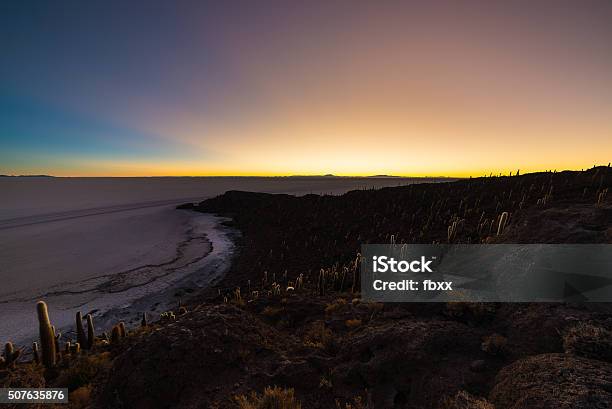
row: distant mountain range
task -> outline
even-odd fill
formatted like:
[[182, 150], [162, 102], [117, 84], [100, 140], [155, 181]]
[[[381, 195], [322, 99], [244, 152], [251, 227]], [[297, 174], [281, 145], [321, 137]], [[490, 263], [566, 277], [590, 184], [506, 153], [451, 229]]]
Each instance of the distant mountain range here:
[[0, 175], [0, 177], [42, 177], [51, 178], [55, 176], [47, 175]]
[[339, 176], [332, 174], [327, 174], [323, 175], [292, 175], [287, 177], [302, 178], [317, 178], [321, 177], [330, 178], [338, 178], [355, 177], [376, 178], [399, 178], [402, 176], [382, 175], [360, 176]]

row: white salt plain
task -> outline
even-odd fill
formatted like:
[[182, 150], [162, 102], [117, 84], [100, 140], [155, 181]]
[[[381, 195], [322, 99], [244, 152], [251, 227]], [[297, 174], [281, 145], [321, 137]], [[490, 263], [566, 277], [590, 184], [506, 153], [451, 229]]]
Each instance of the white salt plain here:
[[136, 322], [138, 315], [145, 310], [154, 315], [176, 303], [175, 292], [182, 288], [205, 287], [221, 277], [228, 267], [233, 248], [231, 231], [221, 226], [217, 217], [174, 208], [177, 204], [198, 201], [232, 190], [298, 194], [319, 193], [339, 194], [355, 189], [400, 185], [433, 180], [389, 178], [259, 178], [252, 177], [218, 178], [76, 178], [0, 177], [0, 341], [10, 340], [24, 344], [36, 336], [37, 329], [35, 304], [40, 298], [48, 302], [52, 322], [65, 333], [72, 329], [75, 311], [92, 312], [100, 331], [120, 319]]

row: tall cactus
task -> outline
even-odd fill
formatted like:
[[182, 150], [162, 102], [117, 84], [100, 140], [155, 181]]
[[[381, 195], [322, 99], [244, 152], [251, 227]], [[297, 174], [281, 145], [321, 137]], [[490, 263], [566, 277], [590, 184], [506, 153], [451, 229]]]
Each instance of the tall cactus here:
[[90, 350], [93, 348], [95, 339], [95, 332], [93, 323], [93, 319], [91, 314], [87, 314], [86, 318], [87, 322], [87, 340], [86, 344], [81, 344], [79, 341], [79, 344], [83, 345], [86, 349]]
[[127, 332], [126, 329], [125, 324], [122, 320], [118, 325], [120, 333], [121, 338], [123, 338], [127, 336]]
[[39, 325], [39, 331], [42, 353], [42, 363], [48, 368], [55, 366], [56, 362], [56, 352], [54, 331], [53, 330], [49, 318], [47, 306], [44, 301], [39, 301], [37, 304], [37, 310]]
[[84, 346], [87, 345], [85, 333], [83, 325], [82, 315], [80, 311], [79, 310], [76, 314], [76, 323], [77, 341], [80, 345]]
[[497, 234], [498, 236], [502, 234], [504, 231], [509, 217], [508, 212], [503, 212], [500, 217], [499, 222]]

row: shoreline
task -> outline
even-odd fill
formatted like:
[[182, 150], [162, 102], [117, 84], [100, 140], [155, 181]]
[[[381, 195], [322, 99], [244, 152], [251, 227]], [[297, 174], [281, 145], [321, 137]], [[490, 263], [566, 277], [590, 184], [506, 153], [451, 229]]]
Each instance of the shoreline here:
[[35, 308], [35, 302], [42, 298], [49, 304], [51, 318], [62, 334], [62, 339], [74, 338], [74, 316], [79, 309], [84, 316], [91, 312], [97, 331], [106, 331], [121, 320], [129, 327], [140, 323], [143, 312], [147, 312], [149, 320], [155, 320], [161, 312], [174, 308], [179, 300], [183, 301], [220, 279], [228, 269], [235, 245], [230, 236], [235, 234], [231, 229], [223, 225], [224, 218], [194, 212], [190, 217], [193, 224], [184, 240], [177, 243], [176, 256], [161, 263], [140, 266], [126, 270], [57, 286], [47, 293], [25, 294], [0, 301], [0, 305], [6, 318], [3, 329], [17, 345], [22, 346], [29, 350], [32, 341], [37, 340], [37, 330]]

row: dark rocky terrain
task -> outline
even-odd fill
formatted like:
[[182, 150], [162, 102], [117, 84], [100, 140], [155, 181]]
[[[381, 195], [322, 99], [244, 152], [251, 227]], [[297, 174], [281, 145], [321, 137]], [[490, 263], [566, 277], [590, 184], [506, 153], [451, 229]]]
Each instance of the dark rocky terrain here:
[[[97, 339], [93, 352], [65, 356], [57, 369], [44, 371], [41, 366], [25, 363], [0, 371], [0, 387], [31, 385], [71, 385], [74, 408], [296, 408], [298, 400], [303, 408], [537, 408], [612, 408], [612, 309], [610, 304], [496, 304], [462, 303], [380, 304], [360, 300], [356, 257], [362, 243], [612, 243], [612, 202], [607, 192], [612, 184], [612, 169], [602, 166], [582, 172], [552, 172], [350, 192], [341, 196], [294, 196], [231, 192], [189, 208], [231, 216], [231, 225], [240, 231], [239, 251], [228, 275], [219, 283], [153, 324], [131, 330], [120, 340]], [[501, 213], [509, 212], [507, 227], [497, 234]]]

